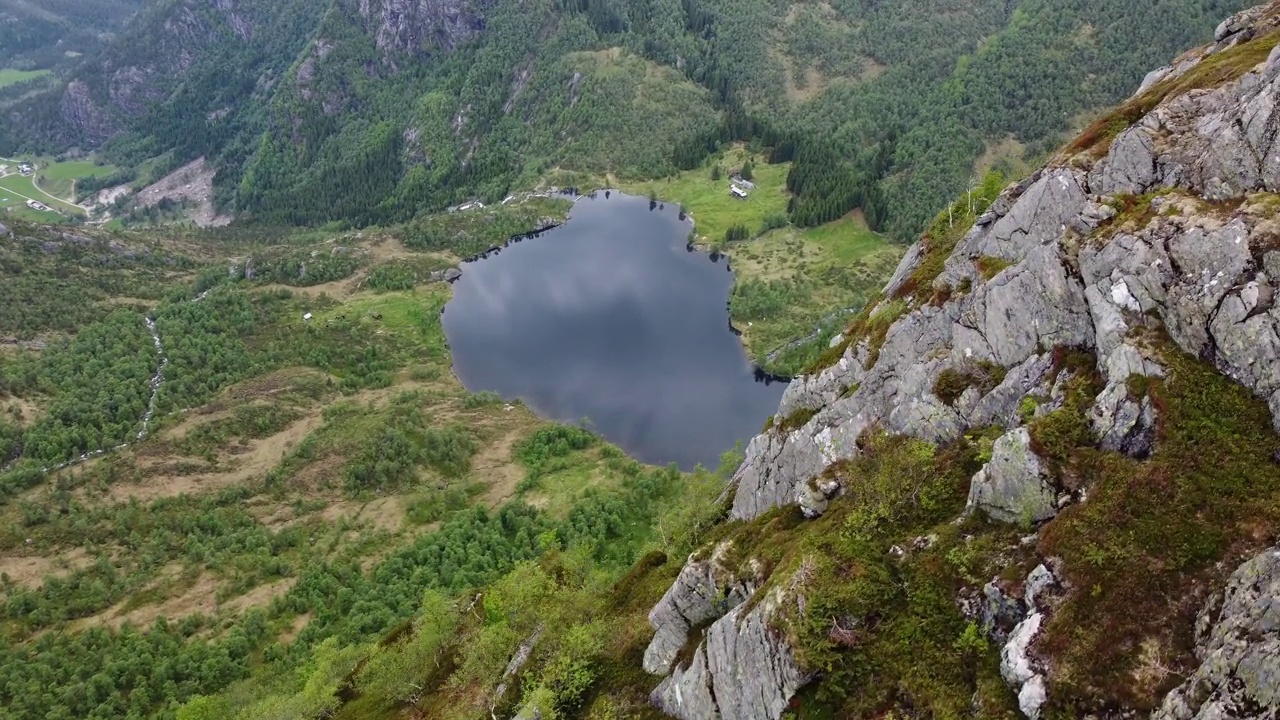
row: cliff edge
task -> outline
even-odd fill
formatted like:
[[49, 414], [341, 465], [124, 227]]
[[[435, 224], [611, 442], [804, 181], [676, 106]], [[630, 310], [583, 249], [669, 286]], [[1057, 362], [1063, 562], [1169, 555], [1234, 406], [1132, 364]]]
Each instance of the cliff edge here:
[[905, 257], [890, 282], [812, 371], [792, 382], [771, 425], [752, 441], [734, 478], [729, 519], [712, 546], [695, 555], [649, 619], [657, 632], [644, 667], [660, 679], [651, 702], [683, 720], [767, 720], [832, 710], [1005, 717], [1069, 717], [1274, 718], [1280, 710], [1280, 668], [1276, 536], [1280, 523], [1280, 312], [1274, 304], [1280, 273], [1280, 6], [1278, 2], [1242, 12], [1219, 25], [1214, 42], [1149, 75], [1136, 96], [1094, 124], [1046, 166], [1016, 185], [979, 188], [948, 208]]

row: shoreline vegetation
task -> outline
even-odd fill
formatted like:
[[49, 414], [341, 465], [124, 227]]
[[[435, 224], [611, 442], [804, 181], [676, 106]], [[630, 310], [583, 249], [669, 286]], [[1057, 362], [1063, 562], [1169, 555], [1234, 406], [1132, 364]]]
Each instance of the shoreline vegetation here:
[[[765, 155], [739, 143], [712, 156], [699, 167], [657, 180], [641, 182], [623, 181], [611, 175], [593, 176], [555, 172], [542, 180], [542, 186], [589, 188], [602, 192], [607, 188], [677, 206], [691, 223], [690, 246], [728, 257], [736, 280], [729, 303], [730, 321], [752, 361], [767, 374], [792, 378], [818, 358], [843, 327], [843, 318], [856, 312], [883, 286], [907, 247], [870, 230], [859, 213], [853, 212], [817, 227], [800, 228], [786, 220], [791, 196], [786, 187], [790, 163], [769, 163]], [[744, 199], [731, 195], [735, 177], [746, 179], [752, 186]], [[832, 313], [831, 308], [843, 308], [849, 312]]]

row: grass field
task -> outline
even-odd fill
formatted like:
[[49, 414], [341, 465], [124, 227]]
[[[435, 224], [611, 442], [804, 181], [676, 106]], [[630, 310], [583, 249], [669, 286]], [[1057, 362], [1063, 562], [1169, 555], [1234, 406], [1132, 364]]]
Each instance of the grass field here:
[[905, 249], [868, 229], [859, 215], [851, 214], [839, 220], [812, 229], [783, 228], [746, 242], [731, 245], [727, 251], [738, 279], [731, 304], [731, 316], [755, 362], [778, 374], [793, 375], [818, 355], [835, 332], [885, 283]]
[[46, 76], [50, 74], [50, 70], [44, 70], [28, 71], [9, 68], [0, 68], [0, 88], [38, 78]]
[[115, 167], [96, 164], [90, 161], [71, 161], [73, 162], [39, 163], [38, 175], [41, 188], [50, 193], [60, 197], [72, 197], [74, 180], [86, 177], [105, 177], [116, 171]]
[[[83, 210], [72, 204], [49, 197], [35, 188], [32, 178], [15, 174], [0, 178], [0, 207], [7, 207], [20, 206], [24, 211], [28, 209], [25, 206], [27, 199], [33, 199], [45, 204], [61, 212], [76, 215], [83, 215]], [[37, 213], [32, 219], [43, 219], [47, 221], [55, 221], [49, 213]]]
[[[697, 168], [667, 179], [633, 184], [622, 184], [620, 188], [626, 192], [643, 196], [653, 192], [660, 200], [678, 203], [694, 220], [698, 242], [706, 244], [723, 243], [727, 229], [740, 223], [755, 235], [766, 217], [786, 213], [789, 196], [785, 185], [790, 163], [769, 165], [763, 156], [752, 156], [743, 147], [734, 147]], [[729, 174], [742, 167], [749, 158], [754, 168], [753, 181], [757, 187], [745, 200], [730, 196]], [[711, 180], [712, 168], [718, 164], [722, 170], [720, 180]]]

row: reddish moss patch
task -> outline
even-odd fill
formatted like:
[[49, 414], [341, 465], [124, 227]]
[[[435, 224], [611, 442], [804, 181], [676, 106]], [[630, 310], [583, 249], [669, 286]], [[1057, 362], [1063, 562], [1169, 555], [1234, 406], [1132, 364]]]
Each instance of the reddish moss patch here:
[[1139, 96], [1128, 101], [1093, 123], [1064, 150], [1068, 156], [1086, 152], [1094, 158], [1100, 158], [1106, 155], [1114, 138], [1137, 122], [1167, 98], [1178, 96], [1195, 89], [1211, 89], [1238, 79], [1258, 64], [1265, 61], [1271, 51], [1280, 41], [1280, 31], [1274, 31], [1264, 35], [1243, 41], [1237, 45], [1210, 56], [1182, 76], [1160, 82]]

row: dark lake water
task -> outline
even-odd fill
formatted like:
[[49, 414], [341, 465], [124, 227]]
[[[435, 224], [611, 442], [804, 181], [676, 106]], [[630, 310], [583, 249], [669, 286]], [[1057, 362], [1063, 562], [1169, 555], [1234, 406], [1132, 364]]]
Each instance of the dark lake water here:
[[758, 373], [729, 327], [727, 301], [733, 280], [727, 261], [685, 249], [690, 226], [672, 206], [650, 210], [648, 199], [600, 192], [596, 199], [579, 199], [566, 224], [466, 264], [442, 318], [458, 377], [469, 391], [495, 391], [507, 399], [519, 398], [542, 416], [565, 422], [582, 421], [644, 463], [715, 467], [722, 452], [750, 439], [776, 409], [786, 384]]

